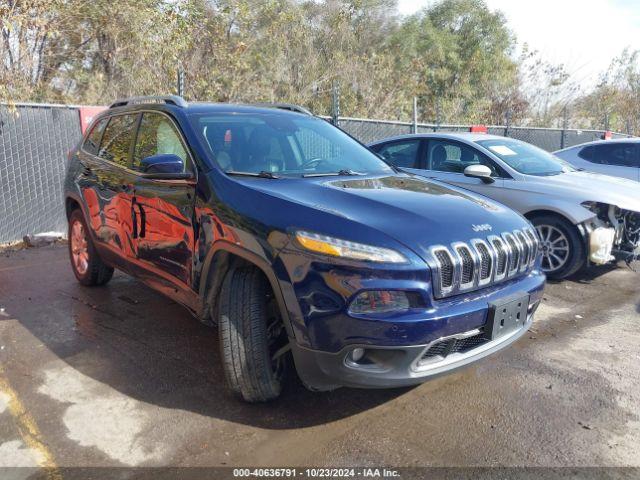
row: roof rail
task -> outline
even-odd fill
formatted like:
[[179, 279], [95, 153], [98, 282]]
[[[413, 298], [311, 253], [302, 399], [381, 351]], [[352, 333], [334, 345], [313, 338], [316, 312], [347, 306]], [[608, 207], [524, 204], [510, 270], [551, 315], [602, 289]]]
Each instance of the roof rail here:
[[111, 104], [109, 108], [113, 108], [128, 105], [138, 104], [161, 103], [171, 104], [185, 109], [188, 105], [186, 101], [182, 97], [174, 95], [166, 95], [164, 96], [139, 96], [116, 100], [115, 102]]
[[313, 113], [309, 110], [301, 106], [293, 104], [285, 103], [255, 103], [254, 106], [261, 107], [281, 109], [303, 114], [313, 116]]

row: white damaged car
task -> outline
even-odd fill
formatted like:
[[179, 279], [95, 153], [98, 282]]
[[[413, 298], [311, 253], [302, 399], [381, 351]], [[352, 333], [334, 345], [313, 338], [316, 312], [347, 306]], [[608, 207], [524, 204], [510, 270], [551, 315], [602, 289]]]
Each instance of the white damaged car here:
[[[499, 201], [524, 215], [535, 226], [541, 240], [542, 268], [550, 278], [560, 279], [568, 277], [587, 265], [594, 264], [601, 265], [620, 259], [630, 263], [640, 258], [640, 188], [637, 182], [579, 170], [557, 157], [528, 143], [505, 137], [473, 133], [434, 133], [398, 136], [375, 142], [368, 146], [387, 161], [408, 172], [462, 187]], [[491, 225], [482, 226], [490, 231]]]

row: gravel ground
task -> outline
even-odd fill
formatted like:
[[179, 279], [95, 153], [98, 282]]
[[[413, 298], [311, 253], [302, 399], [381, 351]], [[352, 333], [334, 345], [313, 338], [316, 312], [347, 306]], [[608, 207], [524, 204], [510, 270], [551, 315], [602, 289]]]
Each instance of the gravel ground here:
[[358, 466], [435, 467], [464, 466], [597, 467], [640, 466], [640, 288], [639, 275], [625, 267], [596, 269], [577, 279], [549, 285], [532, 330], [510, 348], [464, 370], [409, 389], [371, 391], [347, 389], [321, 394], [309, 392], [294, 382], [279, 401], [266, 405], [246, 405], [231, 398], [225, 390], [217, 350], [217, 332], [197, 322], [184, 309], [123, 274], [117, 274], [107, 287], [90, 289], [77, 284], [67, 263], [66, 246], [56, 245], [41, 248], [2, 252], [0, 262], [0, 467], [48, 467], [43, 470], [5, 469], [7, 477], [24, 479], [35, 472], [51, 478], [70, 476], [67, 467]]

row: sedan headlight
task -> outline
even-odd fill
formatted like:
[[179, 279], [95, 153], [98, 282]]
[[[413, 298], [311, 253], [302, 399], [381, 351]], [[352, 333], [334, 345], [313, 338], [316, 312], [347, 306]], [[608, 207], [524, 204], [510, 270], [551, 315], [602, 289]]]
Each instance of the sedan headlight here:
[[593, 201], [586, 201], [581, 203], [581, 207], [582, 206], [598, 216], [598, 218], [604, 221], [608, 221], [609, 205]]
[[302, 231], [298, 231], [295, 235], [298, 242], [303, 248], [314, 252], [332, 256], [351, 259], [383, 263], [407, 263], [406, 257], [395, 250], [363, 244], [310, 232]]

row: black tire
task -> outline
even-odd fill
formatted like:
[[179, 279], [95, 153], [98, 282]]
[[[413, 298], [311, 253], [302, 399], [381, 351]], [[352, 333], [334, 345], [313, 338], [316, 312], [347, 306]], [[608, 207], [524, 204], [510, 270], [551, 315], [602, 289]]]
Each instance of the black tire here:
[[[280, 350], [288, 344], [286, 332], [270, 287], [262, 272], [253, 267], [233, 269], [227, 274], [222, 286], [218, 311], [218, 321], [221, 355], [227, 384], [233, 393], [248, 402], [265, 402], [277, 398], [281, 393], [288, 364], [288, 354], [279, 357], [275, 362], [272, 358], [274, 348]], [[270, 334], [276, 332], [275, 338]], [[278, 330], [273, 330], [274, 325]]]
[[[567, 241], [568, 253], [564, 263], [556, 268], [550, 268], [548, 257], [545, 260], [545, 249], [550, 248], [548, 244], [545, 247], [545, 239], [541, 237], [541, 243], [540, 248], [543, 255], [543, 268], [548, 278], [555, 280], [562, 280], [574, 274], [584, 267], [586, 262], [586, 252], [583, 240], [577, 228], [568, 221], [558, 216], [550, 215], [541, 215], [531, 218], [531, 220], [540, 236], [540, 232], [548, 232], [549, 228], [558, 230], [563, 234]], [[560, 241], [558, 245], [564, 245], [564, 241]]]
[[[100, 286], [105, 284], [113, 277], [114, 269], [103, 262], [97, 252], [91, 238], [83, 215], [80, 209], [76, 209], [69, 215], [68, 240], [70, 262], [73, 272], [77, 279], [82, 285], [89, 286]], [[87, 267], [85, 271], [80, 271], [74, 260], [72, 241], [73, 227], [76, 222], [79, 222], [84, 230], [86, 239], [86, 251], [88, 255]]]

